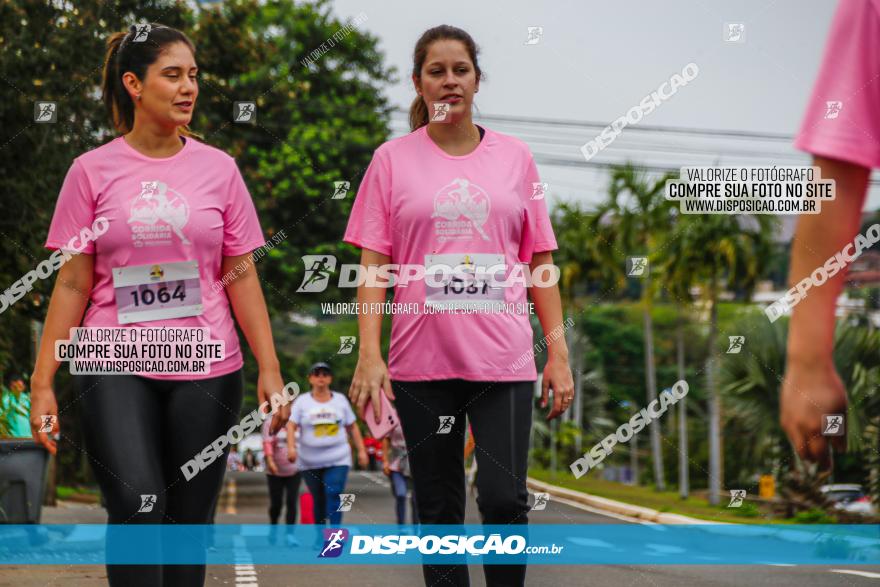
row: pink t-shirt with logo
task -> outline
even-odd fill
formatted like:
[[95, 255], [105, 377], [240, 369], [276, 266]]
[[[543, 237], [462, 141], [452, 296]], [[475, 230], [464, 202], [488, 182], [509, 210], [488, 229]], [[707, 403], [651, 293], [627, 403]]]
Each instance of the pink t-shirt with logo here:
[[880, 166], [880, 0], [841, 0], [835, 13], [826, 44], [821, 66], [795, 144], [797, 148], [819, 156], [842, 160], [870, 168]]
[[150, 378], [176, 380], [200, 379], [220, 376], [240, 369], [243, 361], [227, 295], [223, 287], [212, 287], [221, 277], [222, 257], [247, 254], [265, 243], [254, 205], [234, 159], [220, 150], [188, 137], [183, 148], [170, 158], [152, 158], [139, 153], [120, 136], [104, 145], [75, 158], [61, 189], [45, 245], [49, 249], [62, 248], [85, 227], [91, 227], [96, 218], [105, 217], [109, 222], [108, 230], [83, 249], [83, 253], [94, 255], [94, 279], [88, 307], [82, 325], [88, 327], [119, 327], [112, 269], [125, 267], [191, 261], [198, 262], [198, 279], [203, 309], [201, 315], [126, 323], [131, 327], [208, 327], [211, 339], [225, 341], [225, 359], [211, 363], [209, 374], [185, 374], [143, 373]]
[[[510, 273], [517, 262], [529, 263], [534, 253], [554, 250], [557, 246], [541, 188], [537, 169], [527, 145], [516, 138], [487, 129], [480, 143], [469, 155], [451, 156], [436, 145], [423, 127], [407, 135], [387, 142], [377, 149], [361, 183], [343, 241], [390, 256], [391, 263], [431, 266], [441, 259], [475, 259], [500, 258], [505, 265], [510, 284], [502, 289], [503, 304], [528, 304], [524, 279], [510, 278]], [[395, 288], [394, 303], [419, 308], [419, 313], [394, 313], [388, 363], [391, 379], [403, 381], [458, 379], [477, 381], [509, 381], [536, 380], [535, 360], [528, 354], [534, 342], [528, 311], [491, 313], [427, 313], [420, 310], [429, 294], [424, 278]]]

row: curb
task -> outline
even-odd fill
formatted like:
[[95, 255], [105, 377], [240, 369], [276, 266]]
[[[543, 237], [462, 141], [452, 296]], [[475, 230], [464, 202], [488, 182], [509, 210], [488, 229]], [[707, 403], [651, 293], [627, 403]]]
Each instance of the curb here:
[[638, 520], [660, 524], [692, 524], [697, 525], [714, 524], [731, 524], [727, 522], [713, 522], [678, 514], [660, 512], [653, 509], [622, 502], [560, 487], [528, 477], [527, 478], [527, 486], [532, 489], [548, 493], [554, 496], [569, 499], [588, 506], [616, 514], [631, 517]]

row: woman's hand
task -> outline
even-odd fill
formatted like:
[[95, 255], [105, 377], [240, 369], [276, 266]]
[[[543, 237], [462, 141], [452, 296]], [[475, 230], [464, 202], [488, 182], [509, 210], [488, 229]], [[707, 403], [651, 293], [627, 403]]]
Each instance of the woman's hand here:
[[278, 472], [278, 469], [273, 457], [268, 457], [266, 463], [266, 465], [271, 474], [277, 476]]
[[270, 402], [270, 406], [273, 405], [272, 396], [278, 396], [275, 402], [280, 406], [273, 416], [270, 428], [270, 434], [274, 435], [282, 428], [284, 427], [290, 416], [291, 403], [286, 403], [285, 397], [283, 393], [284, 383], [279, 369], [272, 369], [265, 371], [261, 370], [258, 376], [258, 397], [263, 397]]
[[[56, 398], [51, 384], [47, 383], [41, 384], [34, 383], [32, 379], [31, 390], [30, 426], [34, 440], [44, 447], [52, 455], [57, 454], [57, 445], [55, 440], [49, 436], [60, 434], [60, 425], [58, 417], [58, 410]], [[41, 432], [40, 430], [43, 425], [43, 416], [53, 416], [53, 424], [51, 432]]]
[[[847, 415], [847, 397], [845, 388], [831, 360], [826, 361], [798, 362], [790, 360], [783, 381], [780, 396], [780, 422], [798, 455], [803, 459], [819, 463], [822, 469], [829, 469], [831, 464], [828, 448], [828, 440], [839, 451], [846, 451], [846, 436], [822, 436], [823, 415], [836, 414]], [[844, 431], [846, 418], [842, 424]]]
[[547, 407], [549, 389], [553, 389], [553, 405], [545, 420], [549, 421], [559, 416], [570, 407], [574, 393], [574, 385], [570, 366], [567, 357], [563, 358], [555, 357], [552, 352], [543, 372], [541, 408]]
[[390, 477], [391, 470], [390, 465], [390, 463], [387, 458], [383, 461], [383, 472], [386, 476]]
[[288, 456], [288, 461], [292, 463], [296, 462], [297, 458], [297, 452], [296, 448], [288, 448], [288, 452], [287, 450]]
[[366, 450], [359, 450], [357, 455], [358, 463], [361, 469], [367, 469], [369, 462], [368, 456]]
[[349, 391], [349, 398], [356, 408], [359, 418], [364, 419], [364, 407], [369, 399], [372, 403], [376, 425], [380, 422], [381, 401], [379, 393], [381, 389], [389, 399], [394, 400], [387, 368], [380, 355], [373, 355], [366, 357], [362, 355], [358, 360]]

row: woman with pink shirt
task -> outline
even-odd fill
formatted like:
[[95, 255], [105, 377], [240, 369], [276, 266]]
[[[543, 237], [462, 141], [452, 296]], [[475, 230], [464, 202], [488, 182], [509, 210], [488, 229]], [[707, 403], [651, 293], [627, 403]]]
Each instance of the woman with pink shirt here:
[[295, 436], [293, 425], [290, 421], [274, 435], [271, 431], [271, 423], [268, 418], [264, 423], [262, 429], [262, 435], [268, 486], [270, 499], [269, 514], [270, 524], [278, 524], [283, 503], [286, 507], [285, 522], [291, 525], [296, 523], [297, 507], [301, 477], [296, 464], [288, 459], [287, 441], [288, 435]]
[[[425, 31], [415, 46], [412, 78], [417, 95], [410, 110], [411, 133], [379, 146], [361, 182], [343, 240], [362, 248], [361, 264], [457, 268], [438, 279], [414, 279], [394, 289], [394, 302], [419, 312], [393, 315], [387, 368], [380, 352], [381, 313], [359, 313], [360, 352], [349, 395], [361, 413], [367, 401], [379, 407], [381, 392], [397, 402], [414, 484], [420, 524], [463, 524], [465, 511], [464, 442], [466, 417], [473, 424], [479, 468], [477, 502], [484, 524], [526, 524], [529, 507], [526, 481], [533, 387], [537, 376], [532, 350], [533, 342], [524, 279], [510, 278], [519, 270], [529, 274], [540, 266], [551, 266], [556, 243], [543, 197], [537, 169], [528, 147], [520, 140], [473, 124], [470, 110], [482, 76], [473, 39], [462, 29], [444, 25]], [[549, 420], [570, 407], [574, 389], [563, 330], [560, 295], [556, 285], [530, 288], [532, 299], [547, 340], [549, 356], [543, 375], [543, 406], [547, 405], [549, 388], [554, 391]], [[466, 564], [422, 566], [426, 584], [469, 585]], [[487, 585], [524, 585], [526, 565], [483, 565]], [[387, 288], [369, 281], [358, 288], [358, 301], [372, 308], [384, 301]], [[492, 280], [485, 269], [502, 265], [505, 273]], [[486, 307], [501, 311], [478, 313]]]
[[[880, 0], [840, 0], [831, 25], [820, 69], [794, 145], [814, 156], [812, 165], [820, 167], [822, 179], [835, 179], [836, 199], [822, 202], [820, 214], [800, 215], [792, 243], [789, 282], [792, 286], [807, 278], [831, 258], [843, 251], [848, 258], [862, 222], [862, 211], [872, 168], [880, 168]], [[847, 393], [833, 360], [836, 299], [845, 285], [846, 271], [840, 271], [819, 287], [815, 287], [793, 307], [789, 324], [786, 367], [780, 395], [780, 422], [798, 456], [827, 468], [832, 465], [831, 446], [842, 452], [846, 447], [845, 424], [841, 429], [843, 435], [825, 435], [831, 415], [847, 415]]]
[[[120, 541], [112, 539], [115, 524], [209, 524], [224, 475], [228, 446], [189, 477], [181, 468], [239, 421], [243, 397], [242, 354], [232, 314], [240, 326], [259, 365], [259, 399], [282, 398], [283, 383], [259, 280], [250, 260], [250, 253], [265, 243], [254, 205], [234, 160], [225, 153], [194, 138], [188, 129], [199, 92], [194, 46], [183, 32], [153, 23], [114, 34], [109, 38], [103, 77], [103, 100], [120, 136], [76, 158], [63, 182], [45, 246], [73, 254], [60, 269], [51, 299], [32, 380], [32, 435], [54, 455], [57, 443], [40, 430], [41, 416], [59, 414], [52, 381], [60, 363], [55, 358], [55, 342], [67, 338], [72, 327], [159, 328], [160, 335], [172, 328], [206, 328], [210, 339], [224, 343], [226, 353], [204, 373], [139, 372], [135, 374], [75, 375], [85, 446], [68, 445], [68, 449], [86, 452], [108, 509], [108, 558]], [[202, 586], [205, 578], [205, 565], [106, 565], [110, 586]], [[89, 243], [79, 234], [99, 219], [106, 231]], [[289, 416], [289, 405], [276, 412], [272, 426], [279, 429]], [[216, 287], [222, 277], [236, 276], [226, 287]], [[176, 548], [164, 543], [154, 548]]]

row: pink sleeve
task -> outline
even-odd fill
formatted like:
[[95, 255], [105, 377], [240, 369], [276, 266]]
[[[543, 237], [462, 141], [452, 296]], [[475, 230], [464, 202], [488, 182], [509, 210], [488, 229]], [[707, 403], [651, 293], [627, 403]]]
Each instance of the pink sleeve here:
[[[72, 238], [79, 235], [84, 228], [90, 228], [95, 220], [95, 199], [86, 173], [80, 161], [76, 159], [69, 169], [61, 188], [49, 229], [45, 247], [51, 249], [66, 248]], [[95, 248], [93, 240], [89, 242], [80, 252], [88, 254], [94, 254]], [[81, 245], [78, 238], [76, 244]]]
[[238, 168], [233, 161], [234, 172], [231, 181], [229, 199], [223, 215], [224, 223], [224, 239], [222, 252], [223, 256], [234, 256], [248, 253], [264, 245], [265, 242], [256, 211], [251, 197]]
[[372, 250], [389, 256], [393, 253], [390, 235], [390, 167], [384, 150], [380, 148], [375, 153], [372, 160], [363, 177], [353, 206], [343, 240], [358, 247]]
[[541, 181], [533, 158], [529, 152], [527, 167], [522, 189], [525, 206], [522, 235], [518, 255], [520, 262], [527, 263], [531, 262], [534, 253], [549, 251], [558, 249], [547, 209], [545, 197], [533, 198], [535, 191], [534, 184]]
[[794, 143], [796, 148], [818, 156], [842, 160], [869, 168], [880, 167], [880, 84], [876, 78], [880, 69], [880, 14], [877, 0], [841, 0], [833, 18], [820, 68], [798, 133]]

